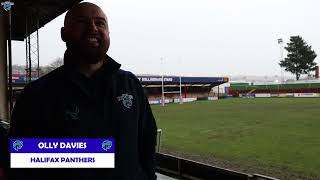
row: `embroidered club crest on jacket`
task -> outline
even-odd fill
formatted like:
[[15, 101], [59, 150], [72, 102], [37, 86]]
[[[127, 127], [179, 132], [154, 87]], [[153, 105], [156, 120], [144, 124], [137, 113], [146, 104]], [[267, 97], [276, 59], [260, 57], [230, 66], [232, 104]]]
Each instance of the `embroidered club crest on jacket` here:
[[123, 95], [117, 97], [118, 102], [119, 101], [122, 101], [123, 106], [124, 106], [129, 109], [131, 108], [132, 104], [132, 102], [133, 96], [126, 93], [125, 94], [121, 94]]

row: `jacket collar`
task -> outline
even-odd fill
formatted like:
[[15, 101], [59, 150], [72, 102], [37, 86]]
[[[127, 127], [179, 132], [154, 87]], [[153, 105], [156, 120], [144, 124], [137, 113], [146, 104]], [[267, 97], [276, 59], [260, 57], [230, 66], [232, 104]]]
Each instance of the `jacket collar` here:
[[[120, 69], [121, 65], [122, 64], [117, 63], [116, 61], [106, 54], [104, 59], [104, 63], [100, 70], [99, 71], [102, 69], [106, 69], [108, 72], [109, 73], [113, 73]], [[75, 66], [74, 64], [68, 62], [75, 62], [76, 60], [76, 55], [72, 55], [74, 54], [68, 50], [66, 50], [64, 56], [64, 67], [69, 71], [76, 71]]]
[[[98, 76], [99, 78], [103, 77], [107, 77], [110, 76], [119, 70], [121, 65], [107, 55], [105, 55], [104, 63], [100, 69], [91, 77], [89, 78], [95, 78]], [[61, 74], [63, 79], [66, 79], [67, 81], [71, 81], [71, 82], [79, 87], [83, 90], [83, 86], [79, 80], [79, 76], [81, 76], [80, 72], [78, 72], [74, 65], [70, 64], [67, 63], [62, 66], [62, 69], [63, 73]], [[75, 60], [69, 58], [73, 58], [76, 56], [73, 56], [66, 51], [64, 58], [64, 61], [71, 62]]]

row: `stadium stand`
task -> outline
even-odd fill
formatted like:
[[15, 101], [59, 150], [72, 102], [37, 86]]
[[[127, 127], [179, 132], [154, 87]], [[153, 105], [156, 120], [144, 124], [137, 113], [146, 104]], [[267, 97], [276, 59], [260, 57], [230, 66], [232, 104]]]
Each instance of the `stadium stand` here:
[[[164, 76], [162, 80], [162, 78], [162, 76], [137, 76], [143, 86], [146, 93], [150, 101], [160, 101], [162, 97], [162, 81], [163, 81], [164, 90], [165, 94], [165, 99], [169, 101], [169, 102], [173, 102], [177, 101], [180, 97], [180, 76]], [[181, 79], [181, 94], [183, 99], [187, 101], [188, 99], [192, 99], [199, 100], [206, 99], [215, 95], [212, 91], [211, 91], [213, 87], [218, 86], [229, 81], [227, 77], [190, 77], [182, 76]]]
[[[208, 99], [208, 97], [217, 96], [210, 90], [214, 87], [224, 83], [228, 82], [228, 77], [187, 77], [183, 76], [181, 79], [181, 88], [182, 98], [186, 101], [192, 99], [197, 100]], [[140, 81], [144, 88], [146, 94], [151, 102], [160, 102], [162, 97], [162, 76], [150, 76], [138, 75], [137, 77]], [[169, 102], [173, 102], [177, 101], [180, 97], [180, 76], [163, 76], [163, 83], [165, 92], [165, 99]], [[14, 93], [14, 97], [17, 97], [20, 93], [22, 89], [26, 84], [26, 75], [22, 74], [14, 74], [12, 80], [13, 78]], [[36, 81], [36, 77], [31, 79]]]

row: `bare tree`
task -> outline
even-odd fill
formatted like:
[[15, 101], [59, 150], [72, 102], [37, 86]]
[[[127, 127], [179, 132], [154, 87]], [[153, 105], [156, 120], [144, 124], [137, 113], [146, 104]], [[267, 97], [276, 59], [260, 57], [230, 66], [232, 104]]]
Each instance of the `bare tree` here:
[[47, 66], [48, 73], [49, 72], [50, 72], [59, 67], [63, 65], [63, 58], [59, 57], [57, 57], [54, 61]]

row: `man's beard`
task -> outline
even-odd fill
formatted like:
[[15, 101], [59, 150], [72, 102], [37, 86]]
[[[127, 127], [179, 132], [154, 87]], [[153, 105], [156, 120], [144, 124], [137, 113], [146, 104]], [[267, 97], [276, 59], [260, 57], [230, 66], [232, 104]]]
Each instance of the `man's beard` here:
[[67, 48], [75, 57], [74, 61], [79, 61], [74, 63], [92, 64], [95, 64], [102, 60], [103, 60], [104, 56], [105, 56], [105, 52], [98, 47], [99, 48], [84, 48], [74, 45], [71, 44], [66, 42]]

